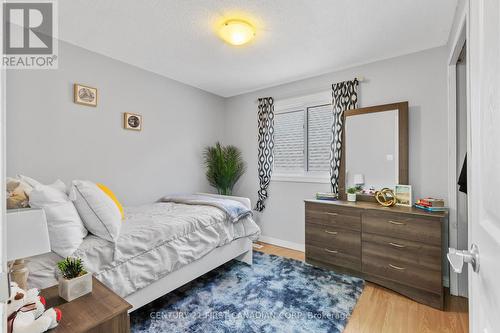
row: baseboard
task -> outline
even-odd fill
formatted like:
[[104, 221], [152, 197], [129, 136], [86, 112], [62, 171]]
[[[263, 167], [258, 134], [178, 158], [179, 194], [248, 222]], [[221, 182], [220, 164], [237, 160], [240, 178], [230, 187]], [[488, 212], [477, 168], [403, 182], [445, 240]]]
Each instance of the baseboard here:
[[280, 239], [267, 236], [259, 236], [259, 241], [270, 244], [278, 246], [295, 250], [305, 252], [305, 244], [302, 244], [288, 241]]

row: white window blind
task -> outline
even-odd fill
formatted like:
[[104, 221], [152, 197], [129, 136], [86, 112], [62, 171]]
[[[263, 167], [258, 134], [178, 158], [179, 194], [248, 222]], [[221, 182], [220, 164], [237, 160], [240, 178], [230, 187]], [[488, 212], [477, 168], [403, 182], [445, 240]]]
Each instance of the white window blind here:
[[308, 107], [308, 132], [307, 130], [308, 138], [307, 142], [308, 160], [308, 171], [320, 171], [329, 172], [330, 148], [331, 137], [332, 135], [331, 128], [333, 119], [332, 112], [332, 105], [324, 105], [320, 106]]
[[274, 126], [275, 127], [274, 166], [275, 174], [291, 175], [295, 175], [300, 177], [310, 175], [314, 177], [323, 177], [327, 175], [329, 171], [331, 132], [333, 117], [331, 104], [313, 103], [305, 103], [300, 106], [293, 108], [278, 110], [275, 115]]
[[290, 173], [304, 171], [304, 143], [305, 139], [304, 132], [304, 110], [297, 110], [282, 113], [278, 113], [275, 115], [274, 134], [275, 141], [274, 152], [274, 167], [277, 172], [281, 172]]

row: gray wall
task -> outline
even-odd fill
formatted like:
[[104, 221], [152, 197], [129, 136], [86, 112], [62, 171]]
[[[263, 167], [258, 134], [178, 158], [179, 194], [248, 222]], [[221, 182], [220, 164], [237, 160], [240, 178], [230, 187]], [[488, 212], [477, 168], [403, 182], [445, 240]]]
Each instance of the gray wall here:
[[[204, 177], [201, 154], [204, 146], [215, 142], [221, 135], [224, 99], [214, 95], [75, 46], [64, 42], [59, 42], [59, 70], [26, 70], [8, 71], [6, 88], [7, 104], [7, 175], [23, 173], [45, 182], [51, 182], [59, 178], [66, 182], [75, 179], [86, 179], [106, 183], [125, 204], [139, 204], [155, 200], [165, 193], [179, 191], [197, 191], [210, 189]], [[96, 108], [73, 104], [72, 83], [79, 83], [97, 87], [99, 100]], [[142, 132], [123, 130], [122, 119], [124, 112], [141, 113], [144, 118], [144, 127]]]
[[[357, 76], [365, 76], [365, 81], [360, 84], [360, 107], [403, 101], [409, 101], [410, 108], [409, 131], [410, 140], [409, 144], [410, 182], [413, 186], [414, 198], [425, 195], [447, 198], [447, 88], [446, 65], [447, 47], [441, 47], [417, 53], [368, 64], [247, 94], [229, 98], [226, 103], [225, 128], [225, 142], [233, 144], [241, 148], [249, 166], [248, 171], [235, 190], [235, 194], [248, 197], [255, 203], [258, 186], [257, 175], [257, 109], [256, 98], [264, 96], [273, 96], [276, 100], [323, 91], [330, 88], [332, 83], [353, 78]], [[288, 182], [275, 182], [270, 185], [270, 197], [265, 211], [257, 217], [263, 232], [264, 238], [274, 238], [300, 248], [304, 243], [304, 210], [303, 199], [313, 197], [316, 191], [326, 191], [330, 188], [328, 184]]]
[[[60, 41], [60, 66], [58, 70], [8, 71], [7, 76], [7, 175], [24, 173], [48, 183], [60, 178], [66, 182], [74, 179], [88, 179], [108, 184], [126, 205], [150, 202], [165, 193], [210, 190], [204, 176], [201, 156], [203, 147], [220, 139], [241, 148], [249, 169], [235, 189], [235, 194], [248, 197], [255, 203], [257, 196], [257, 97], [272, 96], [278, 100], [325, 91], [333, 83], [361, 75], [366, 78], [360, 87], [360, 107], [408, 100], [410, 104], [410, 182], [413, 186], [414, 197], [425, 195], [447, 198], [447, 132], [446, 47], [439, 48], [364, 65], [247, 94], [225, 99], [69, 44]], [[329, 191], [328, 183], [273, 182], [266, 210], [255, 217], [262, 228], [264, 237], [282, 240], [289, 246], [304, 247], [304, 218], [303, 199], [312, 197], [316, 191]], [[76, 82], [99, 88], [99, 106], [95, 108], [73, 104], [72, 84]], [[144, 128], [142, 132], [127, 131], [122, 128], [122, 112], [140, 112], [144, 117]]]

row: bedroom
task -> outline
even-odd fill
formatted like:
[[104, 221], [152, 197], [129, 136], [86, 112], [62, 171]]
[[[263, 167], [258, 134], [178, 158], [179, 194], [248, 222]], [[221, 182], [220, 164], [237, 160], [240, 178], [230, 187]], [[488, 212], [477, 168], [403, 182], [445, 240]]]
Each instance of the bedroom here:
[[[475, 0], [293, 1], [113, 1], [70, 1], [4, 2], [4, 52], [2, 79], [2, 172], [7, 205], [2, 207], [2, 302], [9, 298], [9, 291], [39, 288], [49, 311], [35, 320], [56, 332], [102, 331], [107, 332], [255, 332], [495, 332], [500, 288], [492, 280], [500, 271], [499, 265], [490, 259], [498, 248], [498, 214], [493, 192], [498, 182], [497, 134], [499, 29], [500, 8], [495, 0]], [[14, 333], [34, 312], [25, 313], [9, 306], [2, 307], [4, 322], [15, 312]], [[78, 264], [64, 258], [82, 259], [84, 268], [71, 278], [65, 278], [67, 265]], [[10, 287], [8, 277], [19, 285]]]

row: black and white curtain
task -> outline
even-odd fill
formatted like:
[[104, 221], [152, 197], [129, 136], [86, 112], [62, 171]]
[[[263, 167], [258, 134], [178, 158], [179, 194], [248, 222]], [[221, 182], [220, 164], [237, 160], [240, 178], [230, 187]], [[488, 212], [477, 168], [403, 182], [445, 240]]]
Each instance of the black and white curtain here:
[[331, 146], [330, 169], [330, 180], [332, 189], [332, 193], [338, 197], [339, 193], [339, 187], [338, 183], [340, 170], [342, 145], [342, 139], [344, 116], [344, 111], [357, 108], [358, 96], [358, 79], [353, 79], [355, 80], [340, 82], [332, 85], [332, 99], [333, 113], [332, 134]]
[[259, 98], [258, 103], [258, 171], [260, 188], [258, 192], [258, 200], [256, 204], [255, 210], [260, 212], [263, 211], [265, 207], [264, 203], [268, 196], [268, 188], [270, 183], [272, 171], [273, 161], [274, 135], [274, 101], [272, 97], [266, 97], [264, 98]]

